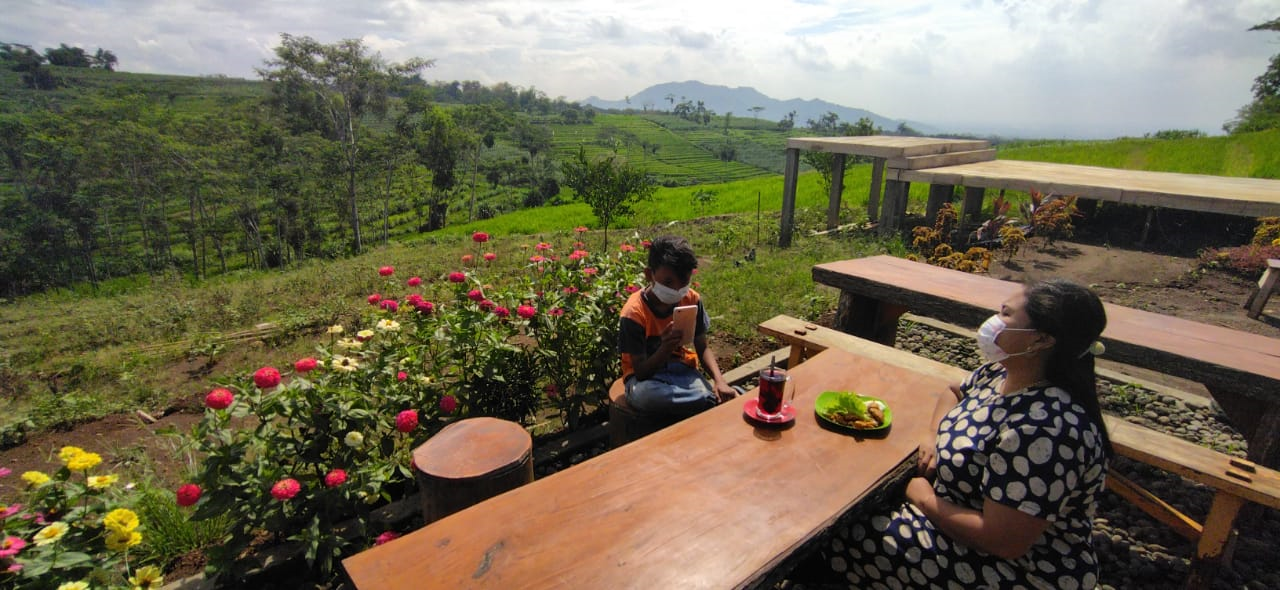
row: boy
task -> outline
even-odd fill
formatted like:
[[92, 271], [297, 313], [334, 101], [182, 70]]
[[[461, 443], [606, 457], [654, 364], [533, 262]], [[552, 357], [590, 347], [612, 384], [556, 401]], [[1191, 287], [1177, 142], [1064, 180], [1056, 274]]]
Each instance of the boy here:
[[[642, 412], [687, 416], [700, 412], [736, 395], [736, 391], [725, 382], [713, 352], [707, 345], [708, 318], [698, 293], [689, 288], [692, 274], [698, 263], [689, 242], [682, 237], [664, 236], [652, 241], [644, 274], [648, 287], [629, 296], [620, 313], [619, 348], [628, 405]], [[684, 334], [673, 326], [672, 315], [676, 306], [697, 305], [693, 351], [681, 344]], [[699, 372], [700, 364], [712, 378], [713, 385]]]

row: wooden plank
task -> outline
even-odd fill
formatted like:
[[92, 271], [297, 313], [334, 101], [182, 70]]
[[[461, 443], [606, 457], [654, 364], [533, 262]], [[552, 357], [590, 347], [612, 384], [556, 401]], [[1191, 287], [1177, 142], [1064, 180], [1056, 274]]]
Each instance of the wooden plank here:
[[779, 236], [779, 247], [785, 248], [790, 246], [793, 228], [794, 212], [796, 201], [796, 189], [799, 161], [799, 149], [787, 149], [785, 162], [783, 196]]
[[881, 236], [890, 235], [899, 229], [905, 218], [905, 214], [909, 193], [910, 183], [890, 180], [885, 182], [885, 196], [877, 229]]
[[[941, 379], [832, 349], [791, 370], [798, 412], [795, 424], [785, 430], [754, 427], [742, 418], [744, 399], [728, 402], [642, 439], [452, 515], [404, 537], [346, 559], [343, 564], [357, 588], [393, 590], [422, 587], [425, 579], [438, 588], [739, 588], [767, 586], [778, 566], [828, 533], [842, 515], [910, 469], [918, 439], [926, 433], [936, 394], [948, 385]], [[895, 424], [885, 438], [855, 438], [823, 429], [811, 408], [818, 394], [830, 388], [857, 389], [886, 400], [894, 408]]]
[[1234, 534], [1234, 521], [1243, 503], [1240, 498], [1219, 492], [1214, 498], [1192, 561], [1192, 567], [1186, 588], [1192, 589], [1208, 588], [1217, 570], [1228, 561], [1226, 553]]
[[932, 225], [935, 221], [938, 213], [944, 204], [948, 203], [954, 195], [954, 185], [935, 184], [930, 186], [926, 208], [925, 219], [926, 223]]
[[1108, 489], [1125, 499], [1138, 508], [1157, 520], [1163, 523], [1185, 538], [1196, 543], [1200, 538], [1203, 526], [1136, 483], [1112, 471], [1108, 471], [1106, 478], [1106, 485]]
[[873, 164], [871, 180], [870, 192], [867, 205], [867, 221], [872, 222], [877, 221], [882, 187], [883, 183], [885, 164], [884, 158], [875, 158]]
[[990, 142], [983, 140], [965, 140], [938, 138], [877, 135], [873, 136], [819, 137], [801, 137], [788, 139], [786, 147], [790, 149], [825, 152], [880, 158], [894, 158], [966, 151], [984, 150], [990, 147]]
[[791, 346], [785, 346], [741, 365], [722, 374], [726, 382], [732, 385], [741, 385], [756, 377], [761, 369], [768, 367], [771, 362], [776, 362], [776, 359], [787, 359], [791, 353]]
[[996, 160], [996, 149], [991, 149], [964, 151], [887, 159], [886, 164], [889, 168], [912, 170], [943, 167], [978, 162]]
[[845, 154], [838, 153], [833, 156], [831, 172], [831, 182], [827, 215], [826, 230], [834, 229], [839, 223], [839, 214], [844, 178], [846, 158]]
[[966, 232], [972, 231], [981, 223], [985, 189], [978, 187], [965, 187], [964, 197], [960, 221], [962, 230]]
[[1251, 297], [1246, 306], [1248, 310], [1248, 317], [1256, 319], [1260, 316], [1271, 294], [1275, 291], [1280, 280], [1280, 260], [1274, 259], [1268, 259], [1268, 267], [1258, 281], [1258, 289]]

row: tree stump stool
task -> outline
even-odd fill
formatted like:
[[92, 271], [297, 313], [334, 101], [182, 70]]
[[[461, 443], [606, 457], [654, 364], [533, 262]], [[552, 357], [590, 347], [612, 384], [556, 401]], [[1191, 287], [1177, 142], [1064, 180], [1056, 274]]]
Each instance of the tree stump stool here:
[[487, 499], [533, 481], [532, 438], [525, 429], [514, 422], [487, 417], [480, 417], [461, 420], [448, 426], [413, 451], [413, 458], [416, 465], [415, 478], [420, 491], [424, 523], [428, 524]]
[[611, 386], [609, 392], [610, 399], [608, 429], [610, 438], [610, 448], [617, 448], [625, 444], [662, 429], [679, 421], [680, 417], [665, 416], [645, 414], [631, 408], [626, 401], [625, 390], [625, 382], [621, 379], [617, 379]]

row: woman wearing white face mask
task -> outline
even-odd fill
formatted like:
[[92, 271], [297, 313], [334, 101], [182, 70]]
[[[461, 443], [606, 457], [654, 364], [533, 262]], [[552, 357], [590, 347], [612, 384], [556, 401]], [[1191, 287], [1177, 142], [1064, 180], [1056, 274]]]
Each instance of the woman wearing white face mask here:
[[1004, 302], [999, 313], [986, 321], [978, 332], [978, 346], [988, 361], [938, 402], [934, 417], [937, 435], [922, 443], [917, 474], [908, 484], [905, 502], [890, 511], [840, 529], [823, 555], [842, 583], [858, 588], [910, 587], [915, 588], [1093, 588], [1097, 582], [1097, 563], [1090, 539], [1097, 494], [1102, 491], [1110, 447], [1097, 400], [1093, 355], [1102, 353], [1097, 340], [1107, 322], [1102, 304], [1089, 289], [1066, 280], [1036, 283]]

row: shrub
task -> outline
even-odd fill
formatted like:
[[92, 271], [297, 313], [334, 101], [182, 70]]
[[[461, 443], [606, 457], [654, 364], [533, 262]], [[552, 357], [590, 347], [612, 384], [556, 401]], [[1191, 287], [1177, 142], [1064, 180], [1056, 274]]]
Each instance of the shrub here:
[[1075, 204], [1077, 197], [1046, 194], [1031, 190], [1029, 203], [1023, 205], [1022, 211], [1031, 228], [1031, 234], [1043, 238], [1042, 245], [1052, 244], [1055, 239], [1072, 237], [1074, 231], [1073, 218], [1081, 216]]
[[913, 246], [918, 252], [906, 255], [908, 259], [926, 262], [933, 265], [973, 273], [988, 271], [992, 257], [988, 249], [981, 247], [971, 247], [963, 252], [955, 251], [947, 242], [954, 234], [958, 217], [950, 202], [942, 206], [937, 214], [934, 226], [919, 226], [913, 229]]
[[1257, 246], [1280, 246], [1280, 217], [1263, 217], [1258, 219], [1258, 224], [1250, 244]]

